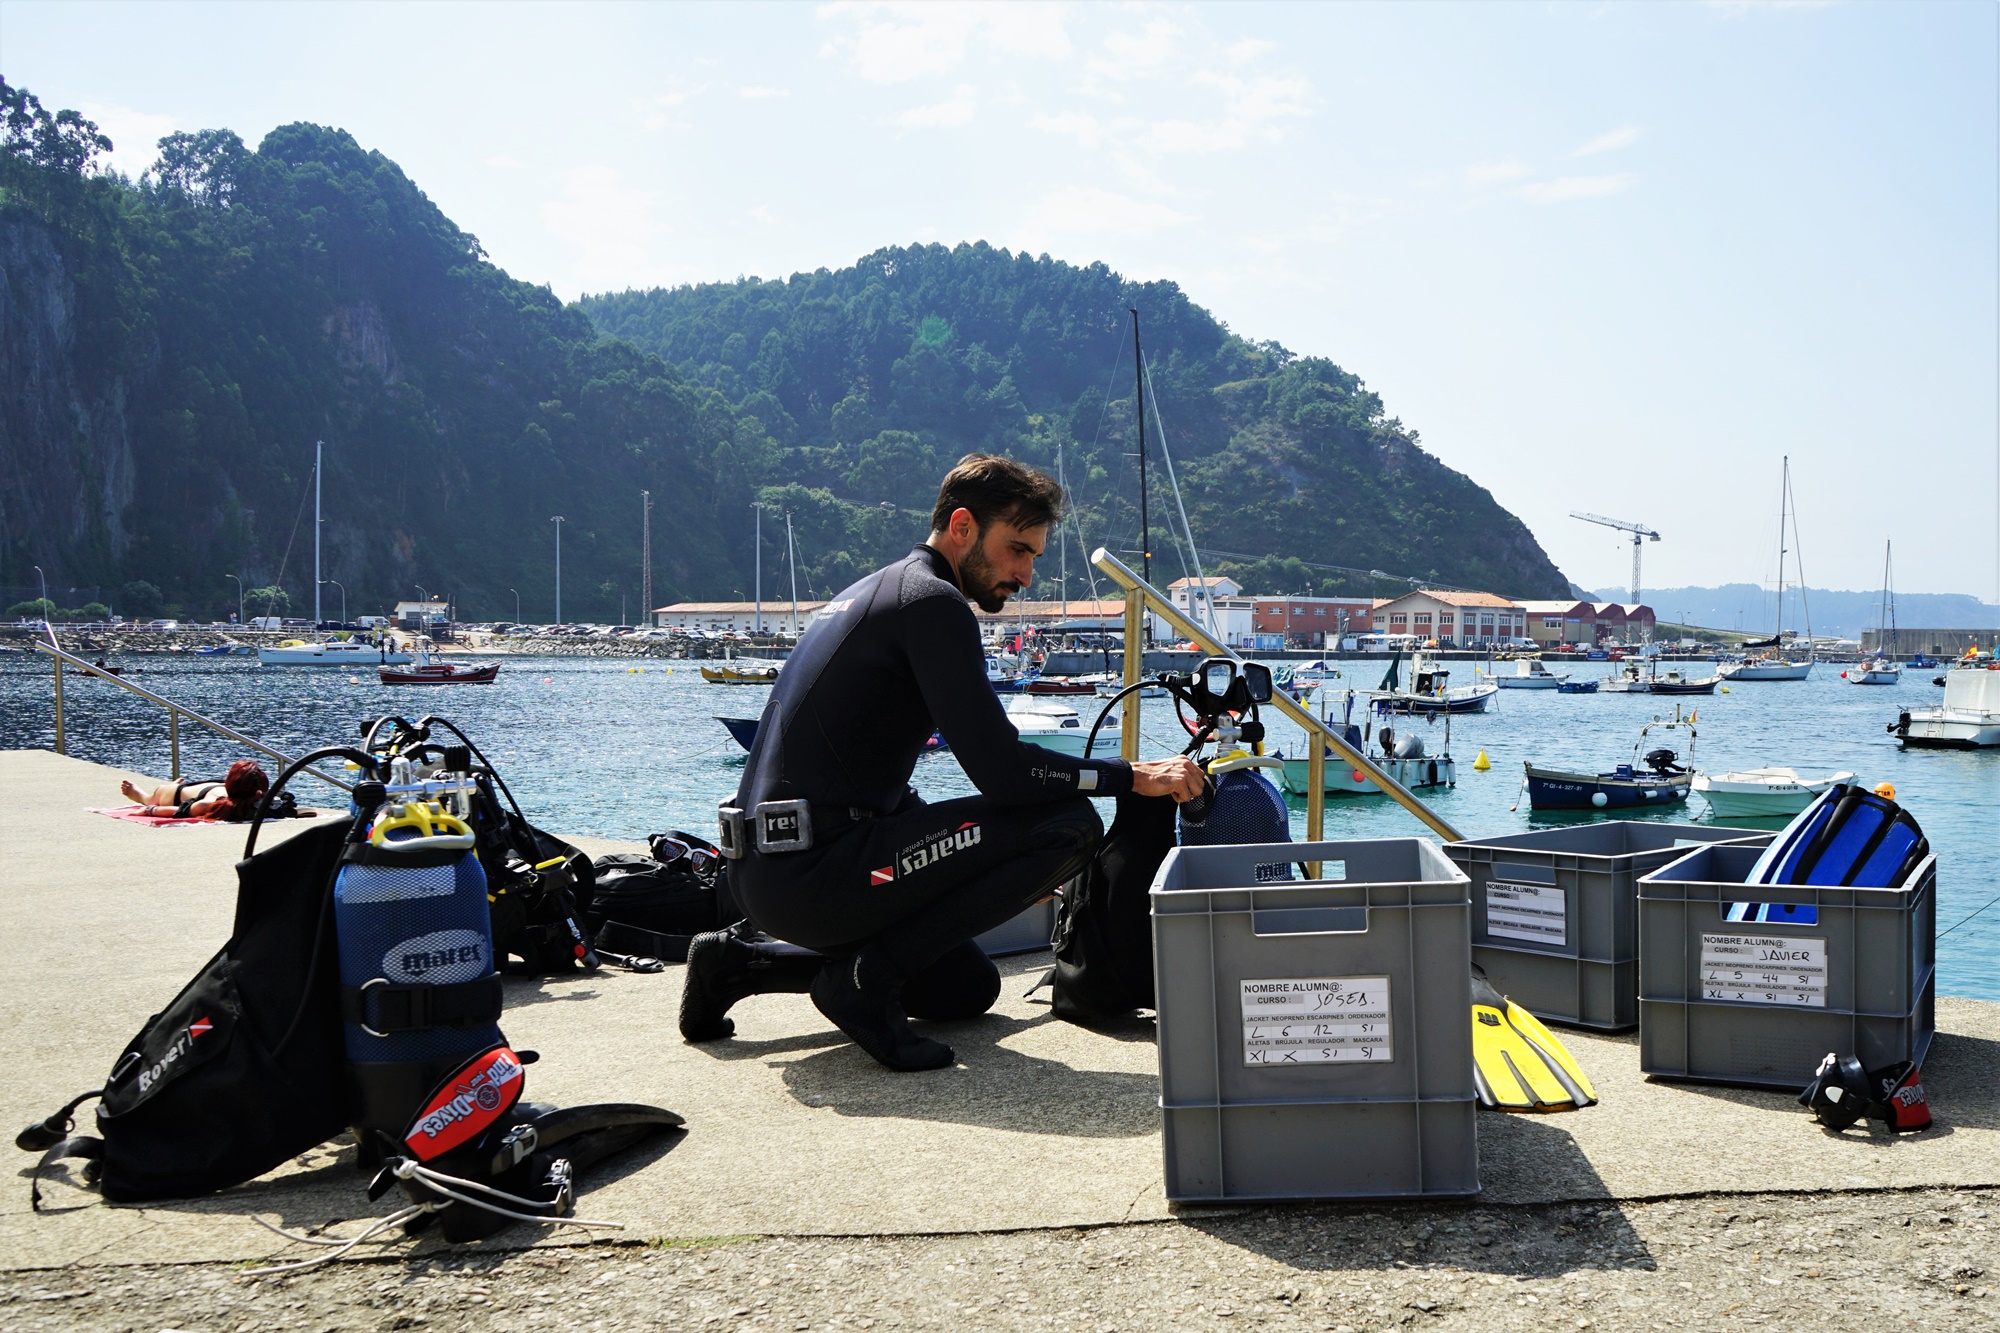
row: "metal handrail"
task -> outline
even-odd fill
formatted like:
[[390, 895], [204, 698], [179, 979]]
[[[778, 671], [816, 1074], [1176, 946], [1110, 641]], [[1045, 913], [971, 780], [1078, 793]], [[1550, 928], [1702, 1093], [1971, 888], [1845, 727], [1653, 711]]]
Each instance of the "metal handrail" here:
[[[1448, 821], [1284, 692], [1275, 690], [1270, 704], [1324, 743], [1312, 746], [1308, 759], [1307, 839], [1314, 842], [1324, 839], [1324, 763], [1330, 748], [1446, 841], [1460, 841], [1464, 837]], [[1244, 660], [1186, 617], [1169, 600], [1105, 548], [1098, 548], [1091, 556], [1092, 563], [1126, 590], [1124, 676], [1127, 687], [1137, 685], [1143, 675], [1143, 618], [1148, 607], [1182, 635], [1211, 655]], [[1120, 750], [1128, 760], [1136, 758], [1139, 735], [1139, 697], [1136, 691], [1125, 699]]]
[[[288, 766], [293, 762], [290, 756], [160, 695], [110, 673], [60, 648], [50, 632], [50, 642], [31, 640], [32, 648], [53, 658], [55, 678], [55, 749], [57, 754], [67, 755], [64, 716], [62, 671], [65, 664], [116, 685], [133, 694], [165, 708], [168, 712], [171, 764], [170, 779], [177, 782], [180, 778], [179, 718], [184, 716], [226, 738], [266, 756], [281, 765]], [[305, 768], [303, 772], [346, 791], [353, 791], [352, 785], [313, 768]]]

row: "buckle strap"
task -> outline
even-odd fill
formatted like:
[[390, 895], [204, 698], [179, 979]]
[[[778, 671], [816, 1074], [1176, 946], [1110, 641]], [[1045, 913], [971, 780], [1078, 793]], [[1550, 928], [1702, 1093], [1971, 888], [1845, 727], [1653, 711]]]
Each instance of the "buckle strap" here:
[[443, 985], [393, 985], [379, 978], [360, 987], [341, 986], [342, 1021], [360, 1026], [368, 1034], [380, 1037], [444, 1026], [469, 1027], [497, 1021], [503, 1012], [503, 986], [497, 973], [473, 981]]

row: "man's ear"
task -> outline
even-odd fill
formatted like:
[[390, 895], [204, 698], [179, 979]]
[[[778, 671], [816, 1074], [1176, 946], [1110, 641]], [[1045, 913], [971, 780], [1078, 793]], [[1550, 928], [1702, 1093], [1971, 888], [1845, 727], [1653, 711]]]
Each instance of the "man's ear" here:
[[969, 544], [976, 539], [978, 527], [976, 518], [969, 509], [961, 507], [953, 511], [948, 520], [947, 530], [954, 541]]

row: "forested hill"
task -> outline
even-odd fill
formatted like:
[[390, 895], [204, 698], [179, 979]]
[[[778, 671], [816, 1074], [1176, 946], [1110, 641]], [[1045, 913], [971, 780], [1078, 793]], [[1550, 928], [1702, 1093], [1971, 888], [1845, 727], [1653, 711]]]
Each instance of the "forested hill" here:
[[[927, 511], [939, 472], [971, 448], [1004, 452], [1064, 473], [1079, 504], [1084, 544], [1135, 550], [1140, 530], [1130, 308], [1138, 308], [1149, 371], [1150, 502], [1156, 569], [1164, 583], [1184, 568], [1166, 532], [1174, 511], [1158, 436], [1162, 425], [1197, 546], [1212, 552], [1207, 571], [1234, 573], [1251, 592], [1343, 589], [1393, 594], [1404, 586], [1312, 566], [1348, 566], [1527, 596], [1560, 596], [1568, 586], [1526, 527], [1474, 482], [1432, 458], [1359, 378], [1329, 361], [1238, 337], [1169, 282], [1132, 283], [1098, 263], [1084, 268], [977, 244], [883, 249], [840, 271], [586, 297], [581, 306], [603, 331], [661, 356], [732, 404], [740, 422], [721, 478], [747, 499], [749, 477], [783, 475], [793, 483], [782, 503], [814, 516], [812, 557], [843, 544], [858, 555], [882, 505]], [[851, 515], [847, 535], [831, 528], [836, 510]], [[1073, 562], [1072, 595], [1086, 590]]]
[[[1141, 307], [1166, 430], [1201, 546], [1263, 557], [1245, 570], [1252, 590], [1295, 590], [1330, 577], [1281, 556], [1534, 595], [1565, 586], [1529, 533], [1482, 489], [1430, 458], [1359, 382], [1333, 365], [1238, 339], [1168, 284], [1132, 285], [1100, 266], [1081, 269], [977, 246], [884, 251], [843, 272], [598, 298], [574, 306], [504, 273], [389, 160], [336, 129], [298, 123], [274, 130], [253, 150], [226, 129], [168, 136], [157, 166], [136, 182], [99, 169], [109, 143], [85, 120], [0, 82], [0, 595], [31, 598], [40, 565], [60, 606], [99, 600], [126, 614], [215, 614], [235, 606], [238, 586], [283, 589], [293, 613], [312, 606], [312, 450], [324, 440], [326, 611], [372, 612], [420, 593], [450, 596], [468, 618], [554, 615], [554, 516], [561, 515], [563, 613], [570, 619], [639, 614], [641, 489], [654, 493], [654, 602], [749, 595], [754, 501], [765, 501], [766, 590], [777, 586], [786, 511], [796, 530], [801, 589], [824, 594], [919, 538], [940, 471], [968, 448], [997, 447], [1053, 467], [1059, 447], [1083, 505], [1083, 540], [1129, 549], [1137, 532], [1127, 305]], [[1168, 578], [1180, 572], [1164, 534], [1170, 494], [1155, 462], [1154, 545]]]
[[390, 161], [338, 130], [300, 123], [273, 130], [253, 152], [227, 130], [169, 136], [158, 166], [137, 183], [93, 169], [108, 144], [86, 121], [0, 85], [0, 584], [9, 601], [30, 596], [40, 564], [61, 607], [96, 599], [125, 614], [212, 614], [237, 607], [236, 583], [286, 589], [294, 614], [313, 605], [311, 478], [315, 441], [325, 441], [324, 532], [327, 615], [373, 613], [421, 591], [454, 599], [467, 616], [513, 618], [517, 589], [523, 615], [544, 621], [554, 615], [554, 515], [562, 515], [563, 613], [569, 619], [640, 613], [641, 488], [654, 491], [656, 598], [724, 595], [748, 581], [740, 510], [716, 492], [712, 460], [735, 426], [728, 407], [650, 355], [599, 335], [579, 310], [503, 272]]

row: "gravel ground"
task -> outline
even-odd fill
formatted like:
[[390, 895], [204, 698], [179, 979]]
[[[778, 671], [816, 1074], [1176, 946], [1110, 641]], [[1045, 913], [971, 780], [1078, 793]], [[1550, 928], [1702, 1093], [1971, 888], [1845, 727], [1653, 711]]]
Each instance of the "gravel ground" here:
[[289, 1278], [247, 1278], [230, 1266], [99, 1267], [0, 1274], [0, 1326], [16, 1331], [103, 1330], [121, 1333], [259, 1333], [263, 1330], [620, 1330], [728, 1327], [787, 1330], [902, 1328], [1112, 1330], [1271, 1327], [1351, 1333], [1387, 1329], [1652, 1329], [1766, 1323], [1813, 1329], [2000, 1328], [2000, 1190], [1935, 1190], [1898, 1193], [1716, 1196], [1656, 1203], [1257, 1210], [1098, 1230], [899, 1238], [724, 1238], [346, 1263]]

